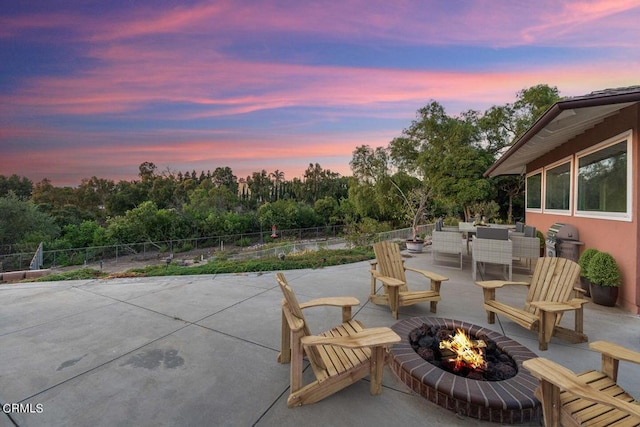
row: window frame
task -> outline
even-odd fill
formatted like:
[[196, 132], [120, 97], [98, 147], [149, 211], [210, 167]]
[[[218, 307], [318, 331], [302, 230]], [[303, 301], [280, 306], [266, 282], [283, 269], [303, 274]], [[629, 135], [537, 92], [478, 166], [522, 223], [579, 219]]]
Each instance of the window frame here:
[[[575, 169], [574, 156], [569, 156], [548, 165], [543, 168], [542, 199], [542, 211], [548, 213], [558, 215], [571, 216], [573, 212], [574, 200], [574, 179]], [[569, 163], [569, 182], [568, 209], [552, 209], [547, 207], [547, 184], [548, 180], [547, 175], [550, 170]]]
[[[574, 216], [588, 218], [612, 220], [630, 222], [633, 220], [633, 190], [634, 186], [633, 175], [633, 131], [630, 129], [581, 151], [575, 154], [575, 169], [573, 174], [575, 179], [576, 185], [575, 192], [576, 196], [573, 202]], [[579, 161], [581, 158], [622, 142], [626, 139], [627, 149], [627, 169], [626, 173], [627, 187], [626, 191], [627, 195], [626, 206], [626, 212], [612, 212], [590, 211], [578, 210], [578, 188], [579, 182], [578, 178], [579, 170]]]
[[[525, 212], [542, 213], [543, 209], [544, 191], [544, 171], [542, 167], [536, 170], [526, 174], [525, 179]], [[529, 192], [528, 183], [528, 179], [533, 176], [540, 174], [540, 195], [539, 193], [540, 200], [540, 208], [529, 208], [528, 205]]]

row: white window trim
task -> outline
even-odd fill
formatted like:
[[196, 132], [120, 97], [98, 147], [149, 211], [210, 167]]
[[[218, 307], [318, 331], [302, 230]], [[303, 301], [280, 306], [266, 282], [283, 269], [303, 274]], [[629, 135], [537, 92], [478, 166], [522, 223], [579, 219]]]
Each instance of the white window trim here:
[[[555, 214], [556, 215], [572, 216], [574, 192], [574, 179], [575, 169], [574, 156], [568, 156], [543, 168], [542, 207], [543, 213]], [[546, 190], [547, 172], [552, 169], [567, 163], [569, 163], [569, 176], [570, 180], [569, 187], [569, 209], [565, 210], [557, 209], [550, 209], [546, 208]]]
[[[542, 213], [542, 208], [544, 200], [544, 172], [542, 167], [538, 169], [525, 175], [525, 212]], [[528, 200], [529, 191], [527, 183], [528, 182], [528, 178], [538, 174], [540, 174], [541, 178], [541, 186], [540, 193], [541, 201], [540, 199], [541, 208], [527, 208], [528, 203], [527, 198]]]
[[571, 178], [575, 177], [575, 181], [577, 184], [578, 166], [580, 158], [603, 149], [607, 147], [621, 142], [626, 139], [627, 145], [627, 213], [579, 211], [577, 196], [573, 201], [574, 216], [577, 217], [612, 220], [630, 222], [633, 220], [633, 153], [633, 133], [630, 128], [629, 130], [588, 148], [576, 153], [575, 168]]

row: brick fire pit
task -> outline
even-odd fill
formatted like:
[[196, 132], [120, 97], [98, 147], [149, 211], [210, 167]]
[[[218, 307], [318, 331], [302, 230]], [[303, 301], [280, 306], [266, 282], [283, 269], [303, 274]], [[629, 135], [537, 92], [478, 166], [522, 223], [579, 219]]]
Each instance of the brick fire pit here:
[[[400, 380], [417, 393], [438, 405], [463, 415], [487, 421], [506, 423], [524, 423], [540, 419], [542, 413], [540, 403], [534, 396], [534, 391], [538, 384], [538, 380], [527, 372], [521, 363], [537, 355], [518, 343], [491, 330], [465, 322], [449, 319], [425, 317], [415, 317], [398, 322], [391, 328], [401, 336], [402, 341], [392, 347], [390, 367]], [[517, 363], [518, 371], [514, 377], [500, 381], [483, 381], [465, 378], [446, 371], [426, 361], [416, 353], [409, 343], [409, 333], [424, 324], [453, 329], [459, 328], [473, 336], [483, 335], [494, 341], [501, 350], [509, 355]]]

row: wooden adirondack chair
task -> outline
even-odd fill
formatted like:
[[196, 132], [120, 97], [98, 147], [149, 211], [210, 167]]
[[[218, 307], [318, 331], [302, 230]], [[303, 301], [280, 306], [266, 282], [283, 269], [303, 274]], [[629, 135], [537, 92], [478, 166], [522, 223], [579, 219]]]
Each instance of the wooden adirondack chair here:
[[617, 384], [619, 360], [640, 364], [640, 353], [609, 342], [598, 341], [590, 344], [591, 348], [603, 354], [601, 371], [592, 370], [577, 374], [550, 360], [543, 358], [535, 358], [524, 361], [523, 366], [540, 380], [540, 385], [536, 390], [536, 397], [542, 402], [544, 425], [548, 427], [593, 425], [602, 426], [640, 426], [640, 404], [629, 394]]
[[[281, 351], [277, 361], [281, 363], [291, 363], [290, 376], [290, 394], [286, 403], [290, 407], [317, 402], [352, 384], [370, 374], [370, 393], [376, 395], [382, 392], [383, 367], [388, 361], [388, 348], [402, 339], [388, 327], [366, 328], [358, 321], [351, 319], [351, 308], [360, 304], [356, 298], [346, 297], [321, 298], [300, 304], [282, 273], [277, 273], [276, 278], [284, 295], [282, 306], [282, 326]], [[319, 306], [331, 306], [342, 307], [342, 323], [329, 331], [316, 335], [312, 335], [303, 314], [302, 309]], [[303, 359], [305, 353], [317, 380], [306, 385], [302, 385]]]
[[[437, 302], [441, 300], [440, 291], [441, 283], [450, 279], [444, 276], [428, 271], [405, 266], [397, 243], [385, 241], [373, 244], [373, 248], [377, 259], [371, 263], [371, 293], [368, 299], [373, 303], [381, 305], [389, 305], [394, 318], [398, 319], [398, 307], [430, 301], [430, 312], [435, 313], [437, 309]], [[430, 280], [430, 290], [422, 291], [410, 291], [407, 285], [406, 271], [410, 271], [420, 274]], [[384, 285], [381, 287], [382, 293], [378, 293], [377, 284], [378, 279]]]
[[[588, 337], [583, 333], [583, 305], [589, 301], [578, 297], [585, 292], [574, 286], [579, 276], [580, 268], [578, 264], [568, 259], [555, 257], [545, 257], [538, 260], [530, 283], [524, 282], [515, 282], [495, 280], [474, 282], [482, 288], [484, 296], [484, 308], [487, 312], [488, 323], [495, 324], [495, 314], [502, 315], [530, 330], [538, 331], [539, 350], [547, 350], [552, 334], [573, 343], [584, 342], [588, 341]], [[496, 300], [496, 289], [509, 285], [519, 285], [530, 286], [523, 308], [516, 308]], [[558, 325], [565, 311], [574, 311], [575, 315], [574, 331]]]

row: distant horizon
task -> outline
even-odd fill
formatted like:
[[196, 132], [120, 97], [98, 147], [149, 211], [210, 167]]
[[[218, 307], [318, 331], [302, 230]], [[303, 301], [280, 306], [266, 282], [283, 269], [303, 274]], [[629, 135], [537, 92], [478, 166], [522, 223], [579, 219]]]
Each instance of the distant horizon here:
[[544, 0], [529, 3], [481, 0], [454, 3], [437, 1], [393, 3], [350, 0], [334, 3], [221, 0], [194, 0], [85, 2], [78, 0], [53, 0], [46, 2], [6, 2], [0, 6], [0, 175], [26, 177], [36, 183], [47, 177], [55, 187], [74, 186], [93, 176], [118, 182], [138, 179], [138, 165], [150, 161], [161, 171], [213, 171], [218, 167], [230, 167], [239, 180], [259, 171], [283, 171], [287, 180], [302, 177], [310, 162], [344, 176], [351, 176], [349, 162], [357, 146], [384, 147], [415, 119], [417, 110], [435, 100], [453, 117], [468, 110], [480, 110], [515, 102], [518, 91], [540, 84], [557, 87], [562, 97], [580, 96], [602, 89], [640, 85], [640, 4], [634, 0]]
[[[46, 176], [40, 179], [33, 179], [28, 176], [16, 173], [14, 174], [20, 177], [29, 179], [34, 185], [45, 179], [48, 179], [54, 187], [76, 187], [80, 185], [83, 179], [90, 179], [95, 176], [96, 178], [110, 180], [116, 183], [123, 181], [131, 182], [140, 180], [139, 171], [139, 165], [137, 165], [135, 174], [130, 177], [121, 178], [103, 177], [105, 176], [93, 175], [84, 177], [74, 183], [58, 184]], [[188, 172], [191, 173], [195, 170], [199, 178], [202, 171], [206, 174], [209, 170], [212, 174], [217, 167], [224, 168], [228, 166], [216, 166], [215, 168], [202, 170], [198, 170], [193, 169], [187, 170], [178, 170], [173, 168], [169, 168], [170, 172], [176, 175], [180, 172], [184, 174]], [[290, 177], [285, 173], [284, 181], [291, 181], [296, 178], [304, 180], [304, 173], [310, 165], [308, 163], [299, 175]], [[261, 172], [262, 169], [253, 171], [245, 175], [238, 175], [231, 167], [233, 175], [237, 177], [237, 181], [244, 180], [251, 176], [253, 172]], [[333, 172], [339, 173], [341, 177], [348, 177], [352, 176], [350, 168], [349, 169], [349, 174], [342, 174], [335, 170], [320, 165], [323, 170], [329, 170]], [[157, 164], [156, 175], [161, 175], [167, 171], [167, 168], [160, 168]], [[268, 175], [280, 169], [269, 170], [265, 169]], [[2, 175], [8, 178], [15, 173], [6, 174], [0, 173]], [[312, 162], [314, 165], [318, 162]]]

